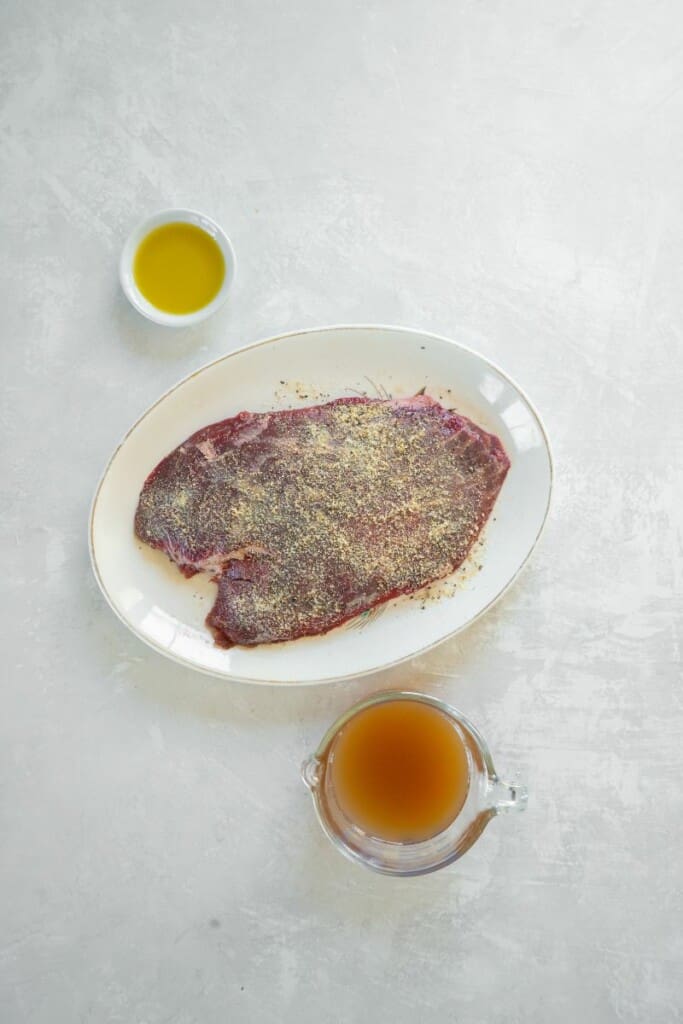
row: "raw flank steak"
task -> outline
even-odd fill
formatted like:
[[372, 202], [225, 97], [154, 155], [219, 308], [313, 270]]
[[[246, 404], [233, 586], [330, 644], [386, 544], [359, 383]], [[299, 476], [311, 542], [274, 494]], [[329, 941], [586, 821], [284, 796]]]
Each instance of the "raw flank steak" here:
[[135, 532], [141, 541], [165, 552], [185, 576], [208, 571], [218, 585], [218, 595], [207, 620], [219, 645], [257, 645], [324, 633], [358, 614], [399, 595], [409, 593], [453, 572], [465, 559], [490, 514], [510, 464], [500, 440], [424, 394], [408, 399], [345, 398], [306, 408], [257, 414], [246, 412], [199, 430], [163, 459], [144, 483], [135, 518]]

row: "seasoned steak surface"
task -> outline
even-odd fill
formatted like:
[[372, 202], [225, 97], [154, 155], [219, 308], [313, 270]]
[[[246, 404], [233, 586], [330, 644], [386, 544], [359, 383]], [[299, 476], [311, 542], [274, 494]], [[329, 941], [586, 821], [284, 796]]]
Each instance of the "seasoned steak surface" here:
[[210, 572], [219, 586], [216, 602], [207, 620], [220, 644], [254, 645], [323, 633], [375, 605], [449, 574], [463, 562], [489, 515], [510, 465], [499, 439], [425, 395], [403, 400], [341, 399], [308, 408], [261, 414], [244, 413], [201, 429], [173, 451], [154, 469], [143, 486], [135, 518], [135, 532], [142, 541], [166, 552], [187, 577], [201, 570]]

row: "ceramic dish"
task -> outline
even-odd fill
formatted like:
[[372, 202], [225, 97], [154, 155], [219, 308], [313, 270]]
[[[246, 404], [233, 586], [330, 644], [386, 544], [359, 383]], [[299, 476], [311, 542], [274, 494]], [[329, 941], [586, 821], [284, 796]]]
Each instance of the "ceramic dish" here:
[[[136, 310], [148, 319], [163, 326], [178, 327], [187, 327], [201, 322], [218, 310], [224, 303], [235, 276], [236, 264], [234, 250], [228, 237], [220, 226], [209, 217], [197, 211], [179, 208], [161, 211], [141, 222], [130, 234], [123, 248], [119, 265], [120, 282], [125, 295]], [[225, 264], [225, 274], [220, 289], [211, 302], [192, 313], [178, 314], [164, 312], [148, 301], [137, 286], [133, 271], [133, 266], [136, 252], [141, 242], [151, 231], [164, 225], [178, 222], [191, 224], [205, 231], [219, 245]]]
[[[302, 684], [345, 679], [391, 666], [426, 650], [458, 632], [492, 606], [514, 579], [534, 548], [548, 513], [553, 467], [547, 439], [537, 413], [519, 388], [500, 370], [478, 354], [444, 338], [414, 330], [375, 326], [343, 326], [306, 330], [257, 342], [207, 365], [176, 385], [143, 414], [114, 452], [96, 492], [90, 522], [90, 551], [96, 579], [115, 613], [139, 637], [160, 652], [189, 667], [230, 679], [256, 683]], [[245, 410], [258, 412], [307, 405], [350, 394], [408, 396], [422, 388], [449, 407], [453, 407], [501, 438], [512, 464], [484, 534], [465, 565], [447, 581], [433, 585], [425, 599], [398, 598], [322, 636], [271, 645], [224, 650], [217, 647], [203, 622], [215, 596], [215, 585], [202, 575], [186, 580], [164, 555], [140, 545], [133, 533], [134, 512], [145, 477], [165, 455], [197, 429]]]

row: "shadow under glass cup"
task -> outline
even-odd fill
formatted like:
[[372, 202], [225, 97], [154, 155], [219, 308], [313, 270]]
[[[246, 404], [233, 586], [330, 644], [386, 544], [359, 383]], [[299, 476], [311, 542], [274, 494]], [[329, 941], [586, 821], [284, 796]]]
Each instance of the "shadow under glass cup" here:
[[[330, 727], [315, 752], [302, 766], [302, 778], [311, 792], [319, 822], [330, 840], [348, 858], [381, 873], [403, 876], [419, 875], [433, 871], [455, 861], [471, 847], [491, 819], [500, 813], [525, 809], [527, 798], [526, 787], [503, 781], [497, 775], [487, 745], [477, 730], [458, 710], [432, 696], [410, 691], [383, 691], [352, 707]], [[462, 775], [463, 794], [454, 794], [454, 815], [446, 825], [426, 838], [399, 841], [374, 834], [366, 822], [362, 825], [349, 814], [349, 802], [341, 791], [334, 764], [348, 725], [369, 709], [411, 701], [439, 712], [457, 735], [467, 762], [466, 770]]]

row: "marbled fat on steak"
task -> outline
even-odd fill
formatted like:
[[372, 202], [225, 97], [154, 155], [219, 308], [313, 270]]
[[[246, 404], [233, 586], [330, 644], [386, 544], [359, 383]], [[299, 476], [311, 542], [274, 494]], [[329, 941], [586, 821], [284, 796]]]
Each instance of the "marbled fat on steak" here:
[[206, 621], [221, 645], [256, 645], [323, 633], [380, 603], [449, 574], [463, 562], [489, 516], [510, 464], [500, 441], [464, 417], [447, 410], [426, 395], [409, 399], [393, 400], [347, 398], [308, 408], [260, 414], [243, 413], [199, 430], [164, 459], [145, 481], [135, 517], [135, 532], [143, 542], [166, 553], [186, 576], [209, 571], [218, 585], [218, 596]]

